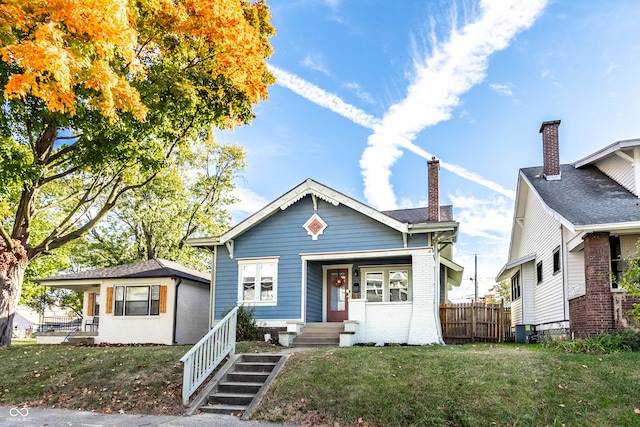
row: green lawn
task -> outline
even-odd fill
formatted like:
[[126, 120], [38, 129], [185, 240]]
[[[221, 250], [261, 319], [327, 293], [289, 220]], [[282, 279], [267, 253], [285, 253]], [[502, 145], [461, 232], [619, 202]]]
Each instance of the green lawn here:
[[311, 423], [370, 426], [577, 426], [640, 426], [640, 415], [635, 412], [640, 406], [640, 353], [624, 353], [605, 355], [584, 355], [557, 353], [534, 346], [492, 345], [487, 344], [443, 347], [359, 347], [344, 349], [320, 350], [294, 354], [253, 417], [269, 421], [300, 424]]
[[[486, 345], [411, 347], [359, 347], [310, 350], [292, 355], [253, 417], [274, 422], [351, 426], [577, 426], [640, 426], [640, 414], [634, 413], [640, 406], [640, 353], [593, 355], [557, 353], [538, 346]], [[71, 408], [107, 412], [179, 414], [182, 374], [179, 358], [189, 349], [184, 346], [92, 347], [22, 344], [0, 350], [0, 404]], [[255, 352], [274, 349], [263, 344], [240, 344], [238, 351]]]

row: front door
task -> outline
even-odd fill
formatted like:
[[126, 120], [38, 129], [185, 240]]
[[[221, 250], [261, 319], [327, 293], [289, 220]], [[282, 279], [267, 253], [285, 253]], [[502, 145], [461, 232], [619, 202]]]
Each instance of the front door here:
[[340, 322], [348, 319], [348, 292], [349, 288], [348, 281], [348, 269], [331, 269], [327, 271], [327, 322]]

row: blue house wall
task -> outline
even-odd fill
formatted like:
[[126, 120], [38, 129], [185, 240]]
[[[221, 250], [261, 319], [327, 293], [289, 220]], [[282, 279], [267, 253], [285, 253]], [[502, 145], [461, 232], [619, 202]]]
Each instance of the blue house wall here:
[[[215, 318], [220, 319], [224, 311], [236, 305], [238, 294], [238, 258], [267, 257], [279, 257], [277, 287], [277, 306], [256, 306], [254, 313], [255, 319], [301, 319], [301, 297], [302, 263], [300, 257], [300, 253], [313, 253], [359, 251], [398, 248], [404, 248], [402, 233], [395, 230], [363, 214], [341, 204], [336, 206], [318, 199], [318, 210], [314, 211], [311, 196], [307, 196], [285, 209], [279, 211], [234, 239], [234, 259], [229, 259], [229, 254], [225, 246], [218, 246], [215, 300]], [[320, 321], [322, 316], [322, 264], [309, 262], [307, 274], [307, 301], [306, 308], [308, 321]], [[302, 226], [315, 212], [329, 225], [317, 240], [313, 240]], [[425, 233], [408, 237], [408, 247], [419, 247], [428, 245]], [[346, 263], [343, 259], [340, 263]]]

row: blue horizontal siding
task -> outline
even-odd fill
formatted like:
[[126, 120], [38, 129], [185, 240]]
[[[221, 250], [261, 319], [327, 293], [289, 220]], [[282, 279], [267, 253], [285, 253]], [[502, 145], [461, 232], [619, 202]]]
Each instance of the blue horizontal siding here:
[[[277, 292], [277, 306], [256, 306], [254, 314], [256, 319], [301, 319], [302, 262], [299, 253], [311, 253], [361, 251], [400, 248], [404, 247], [403, 238], [401, 233], [369, 217], [341, 204], [337, 207], [318, 199], [318, 210], [314, 212], [311, 196], [306, 196], [283, 211], [279, 211], [236, 238], [234, 244], [234, 259], [230, 259], [225, 246], [218, 246], [215, 317], [219, 318], [223, 311], [236, 303], [238, 288], [238, 275], [237, 258], [279, 257]], [[307, 315], [309, 319], [321, 320], [321, 293], [322, 273], [320, 265], [309, 268], [307, 286]], [[315, 212], [329, 225], [317, 240], [313, 240], [302, 226]], [[409, 236], [409, 247], [426, 246], [427, 240], [425, 234]], [[310, 300], [319, 299], [317, 304]]]

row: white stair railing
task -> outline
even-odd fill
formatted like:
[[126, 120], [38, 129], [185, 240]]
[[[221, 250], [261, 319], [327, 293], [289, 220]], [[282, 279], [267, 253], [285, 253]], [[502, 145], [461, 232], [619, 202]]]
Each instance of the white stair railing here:
[[189, 399], [196, 390], [224, 359], [228, 355], [235, 355], [237, 312], [239, 307], [235, 307], [211, 330], [180, 359], [184, 366], [182, 399], [185, 406], [189, 405]]

